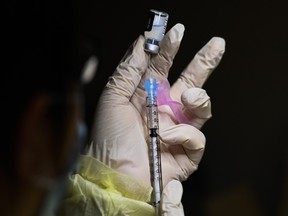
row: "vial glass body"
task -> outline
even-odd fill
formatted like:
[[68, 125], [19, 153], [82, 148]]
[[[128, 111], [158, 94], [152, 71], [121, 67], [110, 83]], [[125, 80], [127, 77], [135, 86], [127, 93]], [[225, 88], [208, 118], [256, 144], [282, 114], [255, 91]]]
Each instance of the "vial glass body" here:
[[145, 48], [146, 51], [153, 53], [158, 53], [159, 49], [159, 44], [163, 38], [165, 33], [169, 15], [165, 12], [160, 11], [152, 9], [149, 11], [149, 15], [148, 22], [146, 28], [144, 32], [144, 35], [146, 39]]

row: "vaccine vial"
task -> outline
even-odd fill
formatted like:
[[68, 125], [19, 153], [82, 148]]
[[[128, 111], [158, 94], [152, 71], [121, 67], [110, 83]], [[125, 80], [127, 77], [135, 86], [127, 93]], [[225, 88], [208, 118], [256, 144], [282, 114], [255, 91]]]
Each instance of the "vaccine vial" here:
[[169, 16], [168, 13], [152, 9], [149, 12], [148, 22], [144, 32], [145, 40], [146, 38], [145, 46], [145, 50], [152, 53], [158, 53], [159, 49], [159, 44], [163, 38], [165, 33], [168, 20]]

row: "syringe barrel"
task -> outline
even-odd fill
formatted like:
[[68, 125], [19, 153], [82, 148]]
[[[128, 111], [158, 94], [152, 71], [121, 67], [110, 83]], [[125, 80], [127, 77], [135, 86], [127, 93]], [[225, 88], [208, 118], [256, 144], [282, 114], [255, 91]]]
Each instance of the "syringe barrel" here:
[[146, 100], [147, 104], [146, 108], [147, 118], [147, 123], [148, 129], [157, 129], [157, 131], [159, 126], [158, 115], [158, 109], [157, 104], [156, 97], [147, 97]]
[[157, 99], [155, 95], [153, 96], [149, 95], [151, 96], [146, 98], [146, 106], [147, 120], [147, 124], [149, 135], [150, 140], [149, 147], [150, 172], [151, 180], [151, 184], [153, 188], [153, 191], [151, 199], [152, 204], [156, 207], [156, 216], [161, 215], [160, 212], [160, 206], [162, 190], [163, 189], [162, 182], [162, 176], [161, 157], [160, 142], [158, 134], [159, 125], [158, 116], [158, 112]]
[[153, 188], [153, 191], [151, 199], [152, 203], [156, 208], [156, 216], [160, 215], [159, 209], [160, 207], [161, 198], [162, 190], [162, 176], [161, 161], [160, 146], [160, 142], [158, 138], [157, 129], [150, 129], [150, 144], [149, 148], [150, 162], [150, 166], [151, 184]]

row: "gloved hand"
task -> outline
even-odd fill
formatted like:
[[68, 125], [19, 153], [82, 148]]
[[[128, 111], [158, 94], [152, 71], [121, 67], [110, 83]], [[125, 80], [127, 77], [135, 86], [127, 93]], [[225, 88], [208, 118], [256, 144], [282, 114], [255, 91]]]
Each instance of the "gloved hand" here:
[[184, 216], [184, 210], [181, 202], [183, 191], [182, 183], [177, 180], [171, 180], [165, 187], [162, 193], [161, 201], [160, 206], [161, 211], [161, 215], [166, 216]]
[[[166, 33], [160, 45], [160, 50], [158, 54], [149, 56], [144, 50], [145, 39], [141, 34], [129, 49], [110, 78], [99, 100], [92, 133], [95, 134], [87, 152], [87, 154], [95, 157], [115, 170], [134, 177], [150, 185], [150, 177], [148, 147], [148, 136], [146, 122], [146, 93], [143, 86], [148, 76], [147, 71], [159, 81], [166, 80], [174, 58], [179, 48], [184, 32], [184, 25], [177, 24]], [[219, 63], [225, 50], [225, 42], [222, 38], [214, 37], [199, 51], [181, 74], [176, 82], [171, 86], [170, 93], [171, 99], [183, 105], [183, 115], [187, 121], [183, 123], [178, 120], [168, 105], [159, 106], [159, 134], [161, 142], [161, 156], [164, 188], [172, 180], [182, 181], [187, 179], [197, 168], [203, 154], [205, 143], [205, 137], [199, 129], [211, 116], [210, 99], [205, 90], [201, 88], [206, 80]]]

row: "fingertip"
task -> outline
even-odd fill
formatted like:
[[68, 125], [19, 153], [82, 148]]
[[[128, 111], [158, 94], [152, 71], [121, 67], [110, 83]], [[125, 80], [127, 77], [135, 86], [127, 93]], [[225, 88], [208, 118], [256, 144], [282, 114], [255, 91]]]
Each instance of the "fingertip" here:
[[184, 34], [185, 28], [184, 24], [178, 23], [176, 24], [167, 32], [167, 36], [169, 36], [170, 40], [172, 43], [175, 42], [180, 42], [182, 39]]
[[[146, 52], [144, 50], [145, 39], [143, 35], [139, 35], [137, 39], [135, 41], [132, 47], [132, 51], [131, 56], [133, 58], [126, 58], [126, 60], [130, 61], [130, 64], [133, 65], [141, 66], [146, 67], [148, 66], [146, 57]], [[130, 60], [133, 59], [133, 61]]]
[[206, 141], [205, 135], [200, 130], [193, 126], [186, 124], [178, 124], [166, 128], [161, 130], [160, 133], [161, 138], [164, 143], [168, 145], [183, 145], [186, 149], [193, 150], [199, 150], [204, 148]]
[[212, 38], [209, 43], [210, 43], [211, 49], [215, 54], [216, 55], [223, 54], [225, 51], [226, 42], [224, 38], [215, 36], [216, 37], [212, 37]]
[[225, 46], [225, 42], [226, 43], [224, 38], [217, 36], [215, 36], [211, 38], [211, 42], [212, 41], [216, 44], [220, 45], [221, 46]]
[[144, 54], [144, 50], [145, 38], [143, 35], [139, 35], [137, 39], [135, 41], [133, 45], [134, 49], [136, 48], [138, 51], [138, 49], [142, 49]]
[[166, 186], [163, 191], [161, 202], [161, 215], [168, 216], [170, 216], [175, 215], [180, 216], [184, 215], [183, 207], [181, 202], [183, 193], [183, 187], [180, 181], [175, 180], [171, 180]]
[[[141, 56], [141, 59], [144, 54], [145, 55], [144, 47], [145, 39], [143, 35], [139, 35], [132, 44], [131, 44], [122, 58], [120, 62], [121, 63], [131, 59], [131, 56], [135, 57], [140, 56]], [[145, 59], [144, 57], [143, 60]]]
[[183, 105], [183, 113], [189, 120], [193, 126], [199, 129], [203, 126], [206, 121], [212, 117], [211, 108], [211, 103], [210, 98], [205, 90], [201, 88], [189, 88], [183, 92], [181, 96], [181, 100]]
[[183, 190], [183, 188], [181, 182], [178, 180], [172, 179], [166, 186], [166, 187], [171, 189], [172, 190], [182, 192]]
[[194, 87], [195, 88], [190, 88], [184, 91], [181, 96], [181, 100], [183, 105], [187, 107], [192, 108], [198, 107], [207, 102], [210, 98], [207, 93], [205, 89]]
[[182, 196], [183, 192], [183, 187], [180, 181], [178, 180], [173, 179], [169, 182], [168, 182], [163, 191], [167, 193], [164, 195], [168, 195], [170, 199], [170, 201], [176, 204], [176, 203], [180, 203], [181, 201]]

